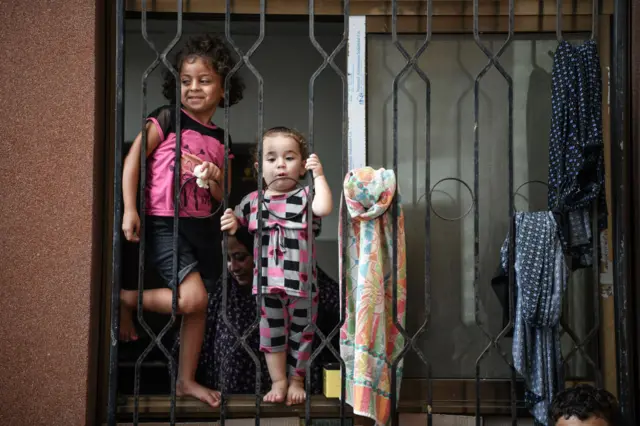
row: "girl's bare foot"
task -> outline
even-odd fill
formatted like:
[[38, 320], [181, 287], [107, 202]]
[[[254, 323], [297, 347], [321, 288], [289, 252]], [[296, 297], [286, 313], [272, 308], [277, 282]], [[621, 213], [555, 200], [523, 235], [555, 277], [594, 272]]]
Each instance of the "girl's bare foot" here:
[[127, 290], [121, 290], [120, 295], [120, 318], [119, 339], [126, 342], [131, 341], [136, 341], [138, 338], [135, 328], [133, 317], [134, 308], [137, 302], [136, 298], [137, 296], [135, 291]]
[[285, 398], [287, 395], [287, 381], [288, 380], [284, 379], [279, 381], [274, 381], [272, 384], [271, 390], [264, 396], [263, 400], [266, 402], [279, 403], [284, 402]]
[[207, 388], [194, 381], [179, 381], [176, 386], [176, 396], [191, 396], [199, 400], [208, 404], [213, 408], [219, 407], [221, 399], [220, 392]]
[[306, 394], [303, 383], [302, 378], [298, 377], [291, 378], [287, 393], [287, 401], [286, 406], [301, 404], [306, 400]]

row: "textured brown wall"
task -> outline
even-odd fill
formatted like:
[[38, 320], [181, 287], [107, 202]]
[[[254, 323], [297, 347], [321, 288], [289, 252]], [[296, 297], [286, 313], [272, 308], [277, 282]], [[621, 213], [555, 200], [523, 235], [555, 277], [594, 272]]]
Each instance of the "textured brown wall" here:
[[84, 425], [92, 422], [95, 369], [94, 335], [90, 336], [98, 311], [92, 307], [100, 264], [100, 177], [102, 117], [101, 105], [104, 88], [99, 67], [101, 46], [97, 41], [96, 0], [12, 0], [0, 2], [0, 204], [0, 424], [13, 426], [32, 425]]

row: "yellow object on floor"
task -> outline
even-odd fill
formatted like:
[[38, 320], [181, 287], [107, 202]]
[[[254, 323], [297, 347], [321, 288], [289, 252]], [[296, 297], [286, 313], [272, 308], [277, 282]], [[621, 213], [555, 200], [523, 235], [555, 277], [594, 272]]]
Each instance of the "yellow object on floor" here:
[[323, 393], [326, 398], [340, 398], [341, 392], [341, 372], [338, 364], [333, 365], [328, 365], [323, 368]]

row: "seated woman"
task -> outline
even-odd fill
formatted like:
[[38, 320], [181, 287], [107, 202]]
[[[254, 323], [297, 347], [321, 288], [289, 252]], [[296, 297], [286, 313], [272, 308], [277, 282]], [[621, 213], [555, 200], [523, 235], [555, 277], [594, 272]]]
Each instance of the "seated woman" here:
[[[235, 335], [224, 322], [224, 312], [222, 304], [223, 287], [221, 278], [209, 296], [209, 301], [204, 341], [201, 353], [197, 376], [203, 385], [223, 391], [227, 394], [255, 394], [256, 364], [243, 345], [238, 345], [232, 352], [231, 348], [238, 342]], [[253, 267], [253, 237], [245, 232], [239, 232], [234, 236], [228, 236], [227, 262], [229, 274], [227, 288], [227, 304], [226, 309], [228, 320], [238, 335], [242, 336], [256, 319], [256, 298], [252, 293]], [[319, 303], [317, 325], [325, 336], [331, 332], [339, 322], [339, 285], [318, 267]], [[322, 366], [328, 363], [336, 363], [337, 359], [326, 348], [315, 358], [311, 366], [311, 394], [322, 393]], [[257, 327], [245, 341], [259, 360], [262, 373], [261, 394], [271, 386], [264, 356], [259, 350], [259, 332]], [[338, 334], [331, 343], [339, 354]], [[316, 335], [314, 342], [314, 349], [320, 345], [321, 341]]]

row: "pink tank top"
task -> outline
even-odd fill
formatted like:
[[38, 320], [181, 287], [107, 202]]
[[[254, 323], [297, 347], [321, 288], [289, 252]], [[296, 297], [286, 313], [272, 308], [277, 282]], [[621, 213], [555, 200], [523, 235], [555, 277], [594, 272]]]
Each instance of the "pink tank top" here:
[[[174, 216], [174, 178], [173, 173], [174, 169], [176, 140], [175, 123], [175, 106], [163, 106], [150, 114], [147, 120], [153, 123], [160, 134], [161, 142], [147, 158], [146, 203], [146, 214], [154, 216]], [[224, 165], [224, 131], [212, 124], [202, 124], [182, 109], [180, 118], [181, 132], [181, 149], [183, 154], [190, 153], [205, 161], [211, 162], [222, 169]], [[180, 217], [201, 217], [210, 214], [217, 205], [212, 204], [217, 202], [211, 198], [209, 189], [200, 188], [193, 179], [185, 185], [180, 195]], [[193, 176], [192, 172], [194, 164], [182, 162], [181, 174], [181, 184]], [[231, 139], [228, 146], [231, 152]], [[229, 158], [233, 158], [230, 152]]]

